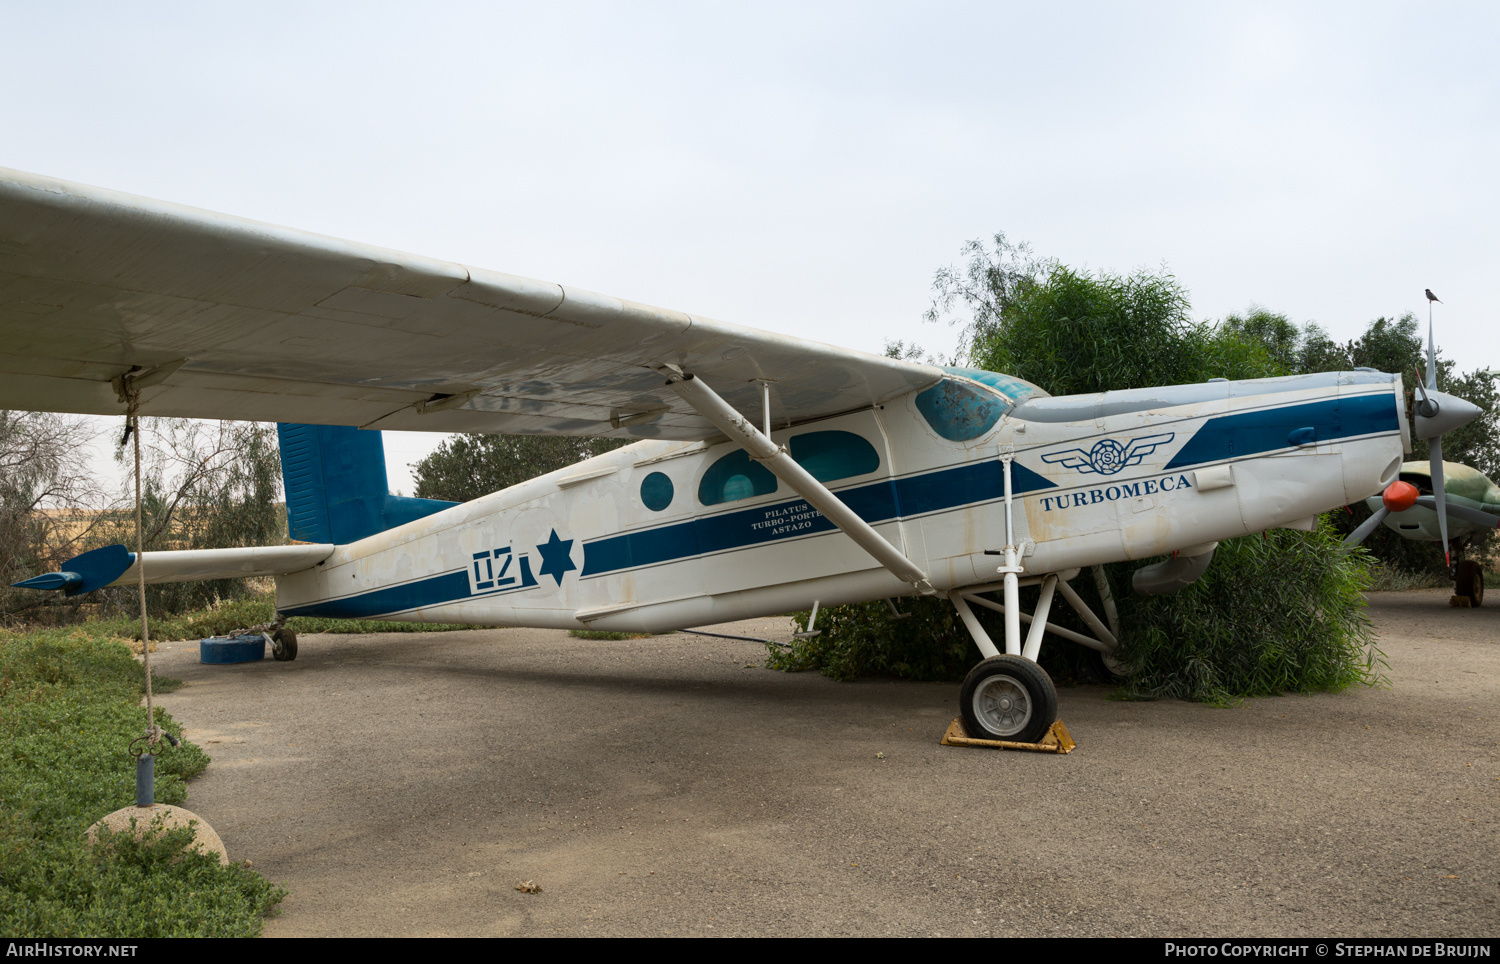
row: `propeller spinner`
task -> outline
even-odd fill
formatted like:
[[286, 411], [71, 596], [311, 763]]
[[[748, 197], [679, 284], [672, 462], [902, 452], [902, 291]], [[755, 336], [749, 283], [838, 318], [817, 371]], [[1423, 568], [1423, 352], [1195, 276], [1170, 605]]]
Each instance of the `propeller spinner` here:
[[1385, 490], [1382, 496], [1382, 506], [1354, 531], [1344, 542], [1344, 546], [1353, 546], [1361, 544], [1384, 520], [1391, 513], [1404, 511], [1417, 503], [1420, 493], [1416, 486], [1404, 481], [1397, 481], [1390, 484]]

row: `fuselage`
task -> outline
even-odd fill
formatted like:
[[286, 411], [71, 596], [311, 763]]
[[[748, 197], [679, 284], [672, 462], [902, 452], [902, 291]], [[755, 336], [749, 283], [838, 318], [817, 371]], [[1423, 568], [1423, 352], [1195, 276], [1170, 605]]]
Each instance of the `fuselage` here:
[[[997, 562], [984, 552], [1006, 544], [1004, 455], [1010, 455], [1013, 538], [1027, 573], [1045, 573], [1178, 551], [1274, 527], [1310, 525], [1315, 514], [1367, 497], [1396, 479], [1407, 442], [1399, 375], [1353, 372], [1191, 385], [1054, 398], [1006, 376], [955, 369], [940, 383], [876, 407], [777, 430], [770, 437], [927, 574], [940, 592], [993, 581]], [[912, 594], [913, 586], [891, 574], [779, 480], [729, 441], [667, 442], [640, 442], [341, 547], [314, 569], [278, 577], [278, 607], [283, 613], [501, 625], [659, 632], [791, 610]]]

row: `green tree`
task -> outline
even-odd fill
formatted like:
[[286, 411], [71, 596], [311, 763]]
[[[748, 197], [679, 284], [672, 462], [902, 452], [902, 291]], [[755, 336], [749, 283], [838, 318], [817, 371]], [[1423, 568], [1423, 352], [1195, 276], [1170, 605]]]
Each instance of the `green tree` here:
[[49, 571], [74, 554], [90, 536], [96, 508], [104, 499], [87, 464], [88, 447], [94, 436], [83, 419], [47, 413], [0, 411], [0, 619], [45, 623], [66, 618], [79, 604], [59, 594], [11, 588], [12, 583]]
[[[284, 505], [281, 501], [281, 467], [275, 427], [265, 423], [142, 417], [142, 524], [145, 551], [219, 548], [285, 544], [287, 537]], [[148, 612], [154, 615], [174, 614], [253, 594], [256, 588], [242, 579], [156, 584], [147, 588]], [[117, 459], [127, 471], [126, 493], [107, 516], [109, 521], [95, 541], [101, 544], [120, 542], [134, 551], [136, 545], [132, 449], [127, 444], [116, 452]], [[105, 591], [106, 607], [132, 612], [138, 605], [134, 589], [119, 587]]]
[[417, 497], [458, 502], [467, 502], [627, 444], [630, 440], [571, 436], [465, 434], [453, 436], [413, 466]]

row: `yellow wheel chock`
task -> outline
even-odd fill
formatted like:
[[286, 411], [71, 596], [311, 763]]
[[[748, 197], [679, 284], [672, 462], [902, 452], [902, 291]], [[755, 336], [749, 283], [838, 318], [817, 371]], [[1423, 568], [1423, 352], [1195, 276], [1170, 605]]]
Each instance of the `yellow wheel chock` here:
[[948, 727], [939, 744], [946, 746], [1003, 749], [1067, 754], [1075, 748], [1076, 744], [1063, 722], [1059, 719], [1054, 723], [1039, 743], [1025, 743], [971, 738], [967, 733], [961, 718], [955, 718]]

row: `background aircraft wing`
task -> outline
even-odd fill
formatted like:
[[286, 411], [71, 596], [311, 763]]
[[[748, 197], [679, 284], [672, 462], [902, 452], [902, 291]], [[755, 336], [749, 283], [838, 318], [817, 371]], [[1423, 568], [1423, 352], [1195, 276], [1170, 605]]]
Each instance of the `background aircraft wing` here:
[[135, 369], [143, 386], [141, 414], [350, 425], [380, 429], [701, 439], [718, 433], [666, 386], [658, 368], [669, 363], [702, 376], [736, 408], [760, 422], [760, 379], [771, 380], [774, 423], [796, 423], [869, 406], [940, 380], [939, 369], [724, 323], [552, 284], [415, 256], [0, 168], [0, 408], [111, 415], [125, 412], [110, 380]]

